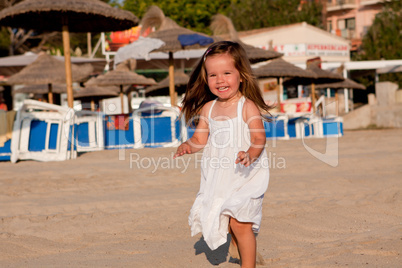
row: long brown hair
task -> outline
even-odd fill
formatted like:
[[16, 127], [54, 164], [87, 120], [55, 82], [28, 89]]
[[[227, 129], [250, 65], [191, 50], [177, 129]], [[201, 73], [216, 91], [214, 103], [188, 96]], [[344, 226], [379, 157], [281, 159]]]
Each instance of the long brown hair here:
[[[240, 77], [243, 82], [241, 82], [239, 89], [242, 95], [254, 102], [260, 110], [269, 113], [269, 110], [273, 108], [266, 104], [263, 98], [257, 81], [253, 75], [249, 60], [243, 47], [238, 42], [225, 41], [221, 41], [213, 44], [206, 50], [191, 74], [182, 103], [182, 115], [184, 115], [186, 122], [189, 122], [199, 115], [203, 106], [210, 101], [216, 99], [216, 97], [210, 90], [207, 83], [207, 75], [205, 65], [206, 58], [215, 55], [226, 53], [233, 57], [235, 68], [239, 71]], [[198, 122], [193, 122], [191, 123], [195, 124]]]

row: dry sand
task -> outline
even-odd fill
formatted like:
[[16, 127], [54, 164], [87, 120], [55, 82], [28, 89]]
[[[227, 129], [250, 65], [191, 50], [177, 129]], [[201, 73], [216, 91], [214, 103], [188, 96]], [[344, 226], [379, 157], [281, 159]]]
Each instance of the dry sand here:
[[[214, 265], [221, 267], [240, 267], [227, 256], [228, 243], [214, 252], [210, 251], [200, 235], [191, 238], [187, 218], [193, 201], [198, 190], [200, 173], [198, 160], [200, 155], [187, 156], [181, 159], [191, 162], [186, 171], [182, 161], [172, 162], [170, 157], [176, 148], [127, 150], [121, 154], [125, 160], [119, 160], [119, 150], [86, 153], [72, 161], [43, 163], [32, 161], [25, 161], [14, 164], [7, 162], [0, 163], [0, 267], [210, 267]], [[339, 162], [335, 168], [316, 158], [305, 149], [301, 140], [268, 142], [272, 167], [270, 185], [264, 200], [262, 227], [257, 239], [259, 250], [269, 267], [401, 267], [402, 235], [402, 129], [397, 129], [349, 131], [340, 139], [329, 139], [331, 145], [339, 141]], [[310, 139], [305, 141], [310, 148], [324, 153], [327, 139]], [[150, 159], [160, 160], [158, 170]], [[336, 159], [336, 151], [331, 151], [332, 160]]]

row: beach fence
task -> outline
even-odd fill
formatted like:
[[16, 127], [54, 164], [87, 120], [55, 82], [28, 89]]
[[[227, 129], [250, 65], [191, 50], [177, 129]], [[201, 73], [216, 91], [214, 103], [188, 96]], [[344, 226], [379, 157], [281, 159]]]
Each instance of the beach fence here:
[[[129, 114], [107, 115], [103, 113], [83, 110], [79, 111], [64, 107], [32, 100], [25, 100], [22, 106], [16, 114], [13, 128], [12, 139], [4, 143], [0, 150], [0, 161], [11, 161], [15, 163], [19, 160], [60, 161], [74, 158], [80, 153], [109, 149], [171, 147], [175, 147], [192, 136], [195, 129], [187, 124], [180, 116], [180, 111], [177, 107], [151, 106], [140, 108]], [[343, 122], [341, 117], [321, 117], [311, 114], [298, 115], [294, 117], [290, 114], [277, 114], [269, 117], [267, 121], [263, 121], [267, 139], [295, 139], [310, 138], [339, 137], [343, 135]]]

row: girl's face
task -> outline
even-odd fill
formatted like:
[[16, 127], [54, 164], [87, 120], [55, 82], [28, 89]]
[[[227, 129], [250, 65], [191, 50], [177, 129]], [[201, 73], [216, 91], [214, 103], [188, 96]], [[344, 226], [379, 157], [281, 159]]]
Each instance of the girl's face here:
[[239, 71], [235, 67], [233, 57], [226, 53], [224, 54], [213, 55], [206, 58], [205, 65], [206, 69], [208, 86], [213, 94], [218, 97], [219, 100], [228, 100], [239, 97], [239, 90], [240, 82], [242, 82]]

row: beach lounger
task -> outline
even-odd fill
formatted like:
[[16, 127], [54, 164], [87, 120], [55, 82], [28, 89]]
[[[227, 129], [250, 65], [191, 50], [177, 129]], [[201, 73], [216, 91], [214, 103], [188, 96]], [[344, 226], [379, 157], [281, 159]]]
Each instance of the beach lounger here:
[[74, 145], [75, 144], [78, 152], [83, 152], [96, 151], [103, 150], [105, 146], [104, 135], [104, 114], [102, 113], [83, 110], [81, 111], [76, 111], [75, 128], [74, 127], [75, 139]]
[[74, 110], [69, 108], [33, 100], [25, 100], [22, 106], [17, 113], [14, 125], [11, 143], [11, 161], [14, 163], [20, 160], [26, 160], [28, 159], [42, 161], [61, 161], [77, 157], [73, 138], [74, 126], [73, 128], [75, 114]]
[[135, 143], [134, 148], [151, 147], [171, 147], [178, 146], [181, 141], [187, 138], [186, 130], [183, 122], [179, 118], [179, 114], [180, 112], [178, 108], [172, 107], [156, 106], [158, 107], [147, 107], [138, 109], [133, 112], [132, 116], [134, 124], [134, 129]]
[[288, 130], [288, 119], [287, 115], [276, 115], [272, 117], [269, 118], [273, 121], [268, 122], [264, 120], [264, 126], [266, 134], [266, 138], [269, 139], [289, 139]]

